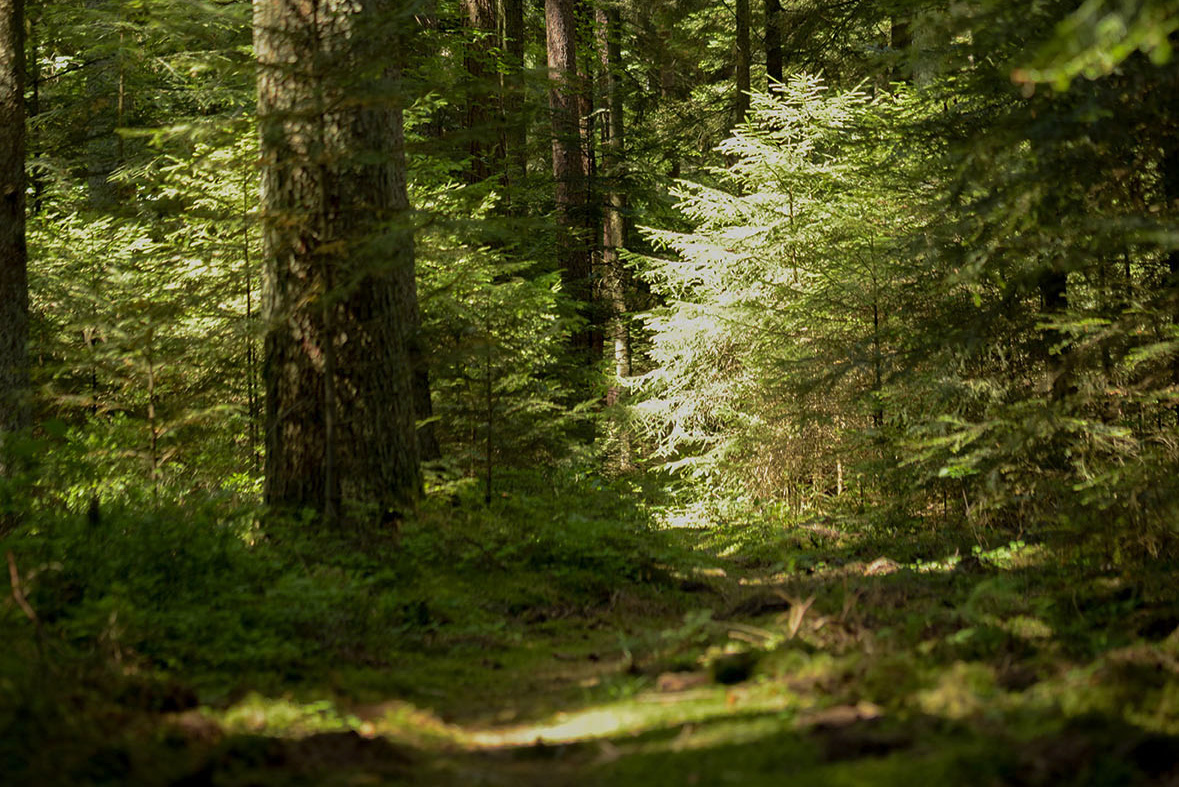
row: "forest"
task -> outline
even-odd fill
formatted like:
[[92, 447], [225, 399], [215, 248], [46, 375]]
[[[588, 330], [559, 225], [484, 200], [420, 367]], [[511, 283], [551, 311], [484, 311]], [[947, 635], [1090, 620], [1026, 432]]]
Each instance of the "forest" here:
[[0, 0], [0, 574], [0, 783], [13, 786], [554, 785], [1179, 785], [1179, 190], [1179, 0]]

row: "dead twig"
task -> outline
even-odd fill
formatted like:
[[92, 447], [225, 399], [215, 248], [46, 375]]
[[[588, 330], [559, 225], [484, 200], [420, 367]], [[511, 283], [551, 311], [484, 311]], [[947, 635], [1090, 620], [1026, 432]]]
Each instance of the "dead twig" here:
[[45, 665], [45, 657], [44, 634], [41, 622], [34, 609], [29, 603], [25, 594], [13, 550], [8, 550], [6, 554], [11, 588], [11, 595], [13, 600], [29, 620], [33, 623], [35, 630], [35, 641], [41, 663]]

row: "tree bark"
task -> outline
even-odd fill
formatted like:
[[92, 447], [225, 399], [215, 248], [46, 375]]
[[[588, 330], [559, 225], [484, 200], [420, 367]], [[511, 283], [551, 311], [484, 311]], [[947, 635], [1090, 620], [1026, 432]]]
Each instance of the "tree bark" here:
[[[1044, 328], [1043, 336], [1045, 360], [1050, 380], [1050, 399], [1055, 402], [1063, 401], [1069, 394], [1075, 392], [1073, 384], [1071, 349], [1067, 344], [1067, 335], [1054, 328]], [[1054, 267], [1043, 272], [1039, 282], [1039, 290], [1045, 316], [1058, 319], [1063, 317], [1068, 309], [1067, 272]]]
[[398, 48], [398, 30], [389, 28], [398, 4], [393, 0], [257, 0], [253, 25], [259, 70], [258, 110], [263, 162], [262, 215], [266, 261], [265, 297], [267, 422], [265, 495], [268, 503], [282, 509], [315, 508], [327, 522], [376, 518], [393, 521], [418, 497], [420, 484], [413, 359], [417, 309], [411, 228], [409, 224], [402, 123], [396, 62], [388, 53]]
[[[1163, 195], [1167, 209], [1173, 211], [1179, 208], [1179, 139], [1174, 132], [1168, 136], [1160, 166]], [[1166, 286], [1173, 325], [1179, 325], [1179, 250], [1172, 249], [1166, 253], [1165, 261], [1167, 268]], [[1171, 363], [1171, 380], [1173, 385], [1179, 386], [1179, 355], [1175, 355]], [[1175, 411], [1179, 414], [1179, 408]]]
[[[601, 123], [601, 142], [603, 157], [602, 176], [605, 186], [603, 190], [602, 243], [603, 288], [608, 311], [607, 335], [613, 344], [614, 371], [618, 379], [630, 376], [630, 346], [625, 297], [627, 276], [619, 252], [626, 245], [624, 212], [625, 208], [625, 193], [622, 187], [625, 176], [624, 141], [624, 111], [620, 72], [621, 66], [620, 16], [617, 7], [607, 8], [599, 7], [597, 14], [602, 82], [604, 86], [603, 104], [606, 111], [605, 121]], [[614, 404], [620, 396], [620, 386], [614, 382], [607, 390], [607, 404]]]
[[751, 88], [750, 75], [751, 68], [750, 11], [750, 0], [735, 0], [736, 16], [736, 67], [735, 76], [737, 93], [735, 107], [736, 124], [744, 122], [749, 108], [749, 92]]
[[509, 199], [513, 190], [523, 187], [527, 173], [527, 119], [524, 113], [524, 91], [523, 76], [525, 60], [524, 0], [503, 0], [502, 8], [503, 12], [504, 50], [506, 55], [506, 67], [502, 78], [503, 84], [504, 146], [506, 165], [506, 180]]
[[[26, 189], [25, 161], [26, 145], [25, 108], [24, 0], [0, 0], [0, 435], [28, 425], [28, 306], [27, 253], [25, 229]], [[0, 457], [0, 474], [6, 469]]]
[[765, 0], [765, 47], [767, 88], [775, 83], [783, 82], [783, 62], [781, 21], [782, 15], [781, 0]]
[[[613, 346], [614, 378], [607, 387], [606, 403], [609, 407], [618, 403], [623, 395], [622, 380], [631, 375], [629, 318], [626, 300], [628, 276], [619, 253], [626, 243], [625, 198], [624, 106], [621, 75], [621, 18], [617, 6], [597, 7], [598, 42], [603, 90], [603, 105], [607, 113], [601, 128], [602, 167], [601, 174], [604, 181], [602, 227], [602, 276], [605, 305], [607, 309], [606, 338]], [[618, 461], [620, 469], [627, 470], [633, 468], [633, 460], [630, 433], [625, 423], [618, 423]]]
[[472, 39], [468, 42], [465, 63], [468, 77], [466, 129], [469, 136], [468, 148], [472, 158], [467, 178], [471, 182], [482, 182], [492, 173], [490, 162], [496, 143], [489, 144], [488, 140], [494, 139], [498, 142], [498, 133], [493, 127], [491, 110], [494, 106], [494, 89], [492, 79], [493, 52], [498, 27], [495, 0], [464, 0], [466, 22]]
[[912, 70], [909, 62], [910, 50], [913, 42], [910, 22], [907, 17], [895, 16], [891, 18], [890, 31], [890, 47], [894, 59], [890, 77], [893, 82], [909, 82], [912, 78]]
[[[566, 291], [583, 312], [588, 312], [591, 300], [590, 275], [590, 255], [583, 232], [586, 213], [586, 174], [581, 147], [580, 97], [577, 82], [575, 0], [545, 0], [546, 40], [550, 83], [549, 96], [552, 131], [552, 151], [556, 206], [558, 258]], [[588, 350], [592, 340], [590, 331], [581, 331], [574, 339], [574, 347]]]

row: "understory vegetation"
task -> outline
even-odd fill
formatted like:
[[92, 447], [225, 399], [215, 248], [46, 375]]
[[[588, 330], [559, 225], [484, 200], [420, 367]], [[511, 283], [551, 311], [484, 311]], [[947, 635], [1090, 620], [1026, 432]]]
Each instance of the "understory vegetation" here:
[[503, 493], [486, 509], [478, 489], [458, 487], [436, 498], [396, 537], [309, 539], [299, 527], [262, 529], [221, 501], [150, 511], [112, 511], [102, 531], [77, 518], [40, 521], [35, 531], [3, 542], [18, 583], [3, 617], [2, 756], [13, 784], [577, 784], [714, 783], [903, 784], [922, 774], [964, 784], [1168, 784], [1179, 738], [1178, 607], [1164, 566], [1129, 575], [1037, 540], [952, 536], [935, 522], [898, 527], [862, 520], [787, 521], [768, 511], [672, 529], [659, 524], [684, 509], [634, 506], [635, 489], [588, 476], [549, 481], [524, 473], [506, 480]]

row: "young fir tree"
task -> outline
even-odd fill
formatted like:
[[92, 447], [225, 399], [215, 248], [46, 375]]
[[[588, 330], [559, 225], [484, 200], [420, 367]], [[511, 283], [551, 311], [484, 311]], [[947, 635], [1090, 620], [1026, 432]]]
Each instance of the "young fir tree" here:
[[[793, 77], [778, 95], [754, 94], [749, 118], [719, 150], [733, 162], [718, 189], [685, 182], [678, 192], [679, 205], [695, 228], [687, 233], [648, 229], [648, 239], [674, 256], [642, 259], [642, 275], [666, 305], [647, 314], [653, 369], [640, 378], [645, 397], [636, 410], [657, 453], [676, 467], [723, 479], [763, 497], [787, 495], [795, 506], [823, 491], [842, 492], [853, 460], [886, 461], [878, 442], [902, 415], [890, 399], [905, 317], [900, 294], [919, 285], [920, 274], [901, 251], [901, 240], [922, 214], [922, 196], [889, 161], [888, 148], [874, 144], [896, 133], [886, 107], [871, 107], [865, 93], [828, 91], [816, 77]], [[875, 443], [857, 447], [856, 433], [876, 435]]]

